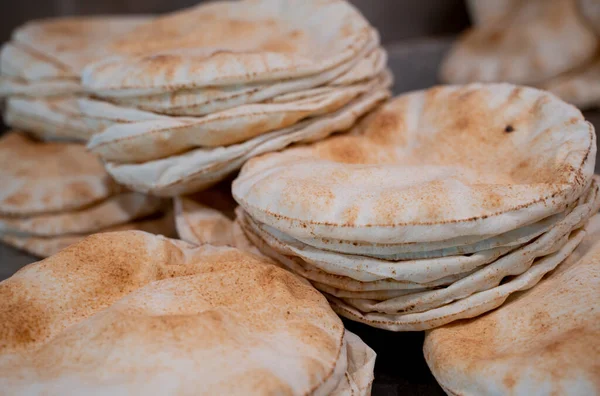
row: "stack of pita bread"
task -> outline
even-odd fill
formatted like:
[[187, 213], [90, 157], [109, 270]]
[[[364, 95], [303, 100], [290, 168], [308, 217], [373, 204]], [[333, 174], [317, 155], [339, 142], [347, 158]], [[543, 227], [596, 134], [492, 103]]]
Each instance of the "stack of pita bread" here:
[[7, 394], [152, 394], [188, 395], [193, 394], [222, 395], [275, 394], [370, 395], [376, 354], [355, 335], [347, 331], [324, 297], [304, 280], [255, 256], [233, 248], [205, 246], [199, 247], [138, 231], [95, 234], [45, 260], [27, 266], [0, 285], [0, 389]]
[[80, 79], [82, 69], [88, 63], [106, 56], [105, 44], [112, 38], [122, 35], [148, 19], [141, 17], [69, 17], [39, 20], [28, 23], [18, 28], [13, 32], [11, 41], [5, 44], [0, 51], [0, 97], [8, 98], [4, 115], [4, 122], [12, 127], [28, 131], [43, 139], [62, 139], [86, 141], [94, 131], [87, 126], [78, 107], [76, 99], [84, 94]]
[[440, 75], [444, 82], [460, 84], [472, 82], [498, 82], [503, 81], [540, 87], [556, 94], [566, 101], [584, 109], [600, 106], [600, 58], [598, 54], [600, 38], [600, 3], [596, 0], [508, 0], [504, 1], [490, 0], [471, 0], [469, 3], [475, 26], [460, 37], [443, 62]]
[[384, 329], [406, 331], [430, 329], [459, 319], [473, 317], [500, 306], [510, 293], [533, 287], [543, 275], [558, 266], [580, 243], [586, 222], [600, 207], [599, 180], [593, 177], [596, 149], [595, 130], [576, 108], [541, 90], [505, 84], [474, 84], [462, 86], [443, 86], [406, 94], [388, 102], [358, 124], [349, 134], [330, 138], [314, 144], [254, 158], [243, 167], [231, 190], [238, 204], [237, 222], [247, 236], [263, 253], [305, 277], [326, 294], [337, 314]]
[[166, 202], [162, 199], [127, 190], [117, 185], [105, 171], [101, 162], [81, 145], [75, 143], [38, 141], [21, 132], [12, 131], [0, 137], [0, 178], [1, 182], [0, 197], [0, 241], [24, 250], [34, 255], [44, 257], [49, 256], [92, 233], [116, 230], [139, 229], [155, 233], [170, 235], [175, 231], [172, 217], [164, 213]]
[[201, 190], [225, 178], [253, 156], [279, 150], [293, 143], [319, 140], [332, 133], [350, 128], [360, 117], [388, 98], [392, 75], [386, 70], [387, 56], [379, 44], [378, 34], [355, 8], [344, 0], [322, 1], [288, 0], [244, 0], [204, 4], [155, 19], [114, 41], [108, 48], [112, 55], [85, 67], [82, 78], [83, 87], [96, 99], [80, 99], [79, 105], [92, 127], [103, 131], [90, 139], [88, 147], [105, 161], [108, 172], [120, 183], [134, 190], [162, 196], [173, 196]]
[[[425, 357], [435, 377], [447, 393], [453, 395], [497, 394], [538, 395], [558, 394], [565, 395], [600, 395], [600, 385], [598, 371], [598, 359], [600, 355], [600, 216], [594, 216], [586, 229], [587, 235], [579, 247], [554, 271], [530, 291], [516, 293], [510, 297], [504, 307], [476, 320], [463, 321], [428, 332], [425, 339], [424, 349]], [[498, 293], [499, 298], [507, 292]]]

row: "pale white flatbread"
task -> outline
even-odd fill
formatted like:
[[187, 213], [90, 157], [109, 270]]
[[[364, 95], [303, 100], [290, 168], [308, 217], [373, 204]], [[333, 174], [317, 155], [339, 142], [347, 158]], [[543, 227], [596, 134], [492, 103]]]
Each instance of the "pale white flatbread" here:
[[[289, 393], [322, 395], [347, 393], [335, 391], [351, 388], [358, 394], [369, 394], [375, 355], [352, 334], [346, 334], [342, 323], [330, 308], [325, 298], [305, 281], [254, 256], [232, 248], [206, 246], [195, 248], [187, 243], [139, 232], [118, 232], [93, 235], [48, 259], [26, 267], [0, 285], [0, 295], [12, 297], [0, 299], [0, 324], [3, 349], [0, 355], [0, 387], [9, 393], [27, 393], [42, 389], [48, 394], [78, 393], [185, 394], [191, 393], [240, 395]], [[23, 327], [36, 337], [20, 337]]]
[[600, 217], [595, 216], [587, 228], [588, 235], [574, 252], [559, 266], [536, 285], [533, 289], [515, 293], [509, 297], [501, 308], [473, 320], [458, 321], [450, 325], [435, 329], [426, 334], [424, 349], [425, 358], [434, 376], [448, 394], [478, 394], [493, 391], [500, 394], [531, 395], [553, 394], [591, 395], [600, 393], [597, 365], [600, 352], [600, 234]]
[[443, 86], [402, 95], [384, 105], [358, 125], [350, 135], [335, 136], [310, 146], [296, 148], [255, 158], [246, 163], [232, 187], [234, 198], [251, 217], [297, 239], [320, 238], [368, 244], [392, 244], [441, 241], [460, 237], [497, 235], [535, 222], [565, 210], [567, 206], [578, 199], [589, 185], [595, 164], [596, 140], [593, 127], [576, 108], [543, 91], [506, 84], [473, 84], [464, 86]]

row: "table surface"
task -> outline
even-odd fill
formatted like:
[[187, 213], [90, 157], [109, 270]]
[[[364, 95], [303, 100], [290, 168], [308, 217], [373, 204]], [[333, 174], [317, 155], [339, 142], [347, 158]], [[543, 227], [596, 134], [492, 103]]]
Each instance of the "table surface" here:
[[[423, 357], [422, 348], [424, 332], [395, 333], [371, 328], [365, 325], [344, 320], [347, 328], [359, 336], [378, 353], [372, 394], [376, 396], [409, 395], [445, 395], [435, 381], [428, 368]], [[438, 67], [451, 42], [449, 37], [439, 39], [422, 39], [388, 46], [389, 58], [389, 65], [396, 77], [393, 90], [395, 94], [412, 90], [426, 88], [436, 84]], [[36, 261], [34, 257], [0, 244], [0, 281], [10, 276], [20, 268], [29, 263]], [[600, 130], [600, 111], [585, 113], [586, 117]], [[599, 169], [600, 161], [596, 161], [596, 173]]]

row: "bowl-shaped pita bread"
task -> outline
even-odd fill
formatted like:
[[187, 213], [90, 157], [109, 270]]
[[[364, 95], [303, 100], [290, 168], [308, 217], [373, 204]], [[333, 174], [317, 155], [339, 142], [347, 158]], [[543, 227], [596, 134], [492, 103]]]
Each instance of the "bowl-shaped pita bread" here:
[[84, 145], [68, 143], [48, 143], [37, 141], [20, 132], [12, 131], [0, 137], [0, 213], [11, 215], [28, 215], [77, 209], [101, 201], [118, 192], [120, 188], [106, 172], [100, 160], [86, 150]]
[[587, 228], [588, 234], [582, 243], [566, 261], [544, 279], [533, 289], [515, 294], [509, 298], [503, 307], [477, 319], [462, 321], [428, 332], [425, 339], [424, 350], [426, 360], [435, 377], [448, 394], [472, 395], [486, 393], [525, 395], [559, 394], [580, 395], [599, 394], [598, 359], [600, 355], [600, 239], [600, 217], [596, 216]]
[[537, 84], [587, 62], [594, 56], [597, 45], [597, 40], [593, 31], [584, 23], [574, 0], [528, 0], [519, 2], [508, 14], [491, 23], [479, 25], [465, 33], [451, 50], [441, 68], [440, 76], [443, 81], [450, 83], [489, 82], [499, 82], [503, 81], [521, 84]]
[[308, 238], [325, 238], [361, 243], [403, 243], [440, 241], [470, 235], [496, 235], [524, 226], [565, 210], [568, 205], [578, 199], [589, 185], [595, 164], [596, 140], [594, 129], [576, 108], [543, 91], [506, 84], [474, 84], [463, 86], [444, 86], [402, 95], [384, 105], [358, 125], [350, 135], [333, 137], [315, 144], [255, 158], [247, 162], [232, 187], [234, 198], [251, 217], [297, 239]]
[[300, 77], [319, 73], [348, 61], [370, 42], [377, 39], [368, 23], [357, 10], [346, 1], [262, 0], [245, 0], [241, 1], [223, 1], [201, 5], [156, 19], [117, 40], [109, 49], [117, 55], [88, 66], [83, 74], [83, 84], [93, 92], [112, 90], [133, 90], [139, 94], [151, 94], [183, 88], [206, 86], [240, 84]]
[[345, 337], [343, 324], [330, 308], [324, 297], [303, 280], [254, 256], [235, 249], [206, 246], [195, 248], [186, 243], [139, 232], [121, 232], [94, 235], [48, 259], [28, 266], [0, 284], [0, 340], [0, 388], [9, 393], [43, 392], [47, 394], [79, 393], [112, 394], [167, 394], [336, 394], [338, 388], [351, 389], [360, 394], [368, 394], [375, 355], [352, 335]]

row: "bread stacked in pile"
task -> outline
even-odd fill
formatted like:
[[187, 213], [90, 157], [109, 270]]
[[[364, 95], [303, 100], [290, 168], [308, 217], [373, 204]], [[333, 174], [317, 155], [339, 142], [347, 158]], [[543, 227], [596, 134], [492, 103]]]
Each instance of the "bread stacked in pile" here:
[[595, 131], [578, 110], [544, 91], [505, 84], [472, 85], [439, 87], [403, 95], [383, 105], [346, 135], [333, 137], [309, 146], [295, 148], [249, 160], [232, 186], [233, 195], [240, 206], [237, 220], [249, 239], [265, 254], [308, 279], [327, 296], [335, 310], [342, 316], [377, 327], [396, 331], [429, 329], [463, 318], [474, 317], [501, 305], [512, 293], [533, 287], [544, 275], [558, 266], [577, 246], [585, 234], [584, 225], [599, 209], [598, 180], [593, 177], [596, 151]]
[[316, 141], [332, 133], [348, 129], [362, 116], [388, 98], [391, 75], [386, 69], [386, 54], [379, 44], [378, 34], [355, 8], [345, 1], [263, 0], [244, 0], [206, 4], [157, 18], [114, 41], [108, 48], [113, 55], [87, 66], [83, 72], [82, 85], [95, 99], [79, 99], [80, 110], [103, 131], [93, 136], [88, 147], [105, 161], [107, 170], [118, 182], [135, 190], [163, 196], [173, 196], [201, 190], [225, 178], [253, 156], [282, 149], [292, 143]]
[[175, 233], [172, 216], [163, 214], [167, 204], [163, 199], [129, 191], [117, 185], [105, 171], [101, 162], [93, 155], [86, 151], [85, 146], [73, 143], [37, 141], [22, 132], [12, 131], [0, 137], [0, 178], [2, 186], [0, 193], [0, 240], [37, 256], [46, 257], [52, 255], [92, 233], [121, 230], [136, 229], [167, 235]]
[[376, 354], [359, 338], [346, 330], [323, 296], [302, 279], [257, 257], [232, 248], [194, 245], [137, 231], [96, 234], [41, 262], [29, 265], [0, 285], [0, 389], [6, 394], [81, 394], [234, 395], [267, 394], [370, 395]]
[[596, 0], [539, 0], [517, 1], [472, 0], [468, 3], [475, 26], [460, 37], [447, 56], [441, 68], [440, 77], [444, 82], [456, 84], [475, 82], [506, 82], [536, 86], [554, 93], [566, 101], [583, 109], [600, 107], [600, 59], [598, 55], [600, 32], [600, 6]]
[[86, 141], [95, 130], [88, 127], [79, 110], [76, 99], [85, 94], [80, 81], [82, 70], [87, 63], [106, 57], [106, 43], [149, 20], [143, 17], [66, 17], [29, 22], [14, 31], [10, 42], [4, 44], [0, 52], [0, 98], [7, 98], [4, 120], [6, 125], [25, 130], [43, 139], [62, 139]]

